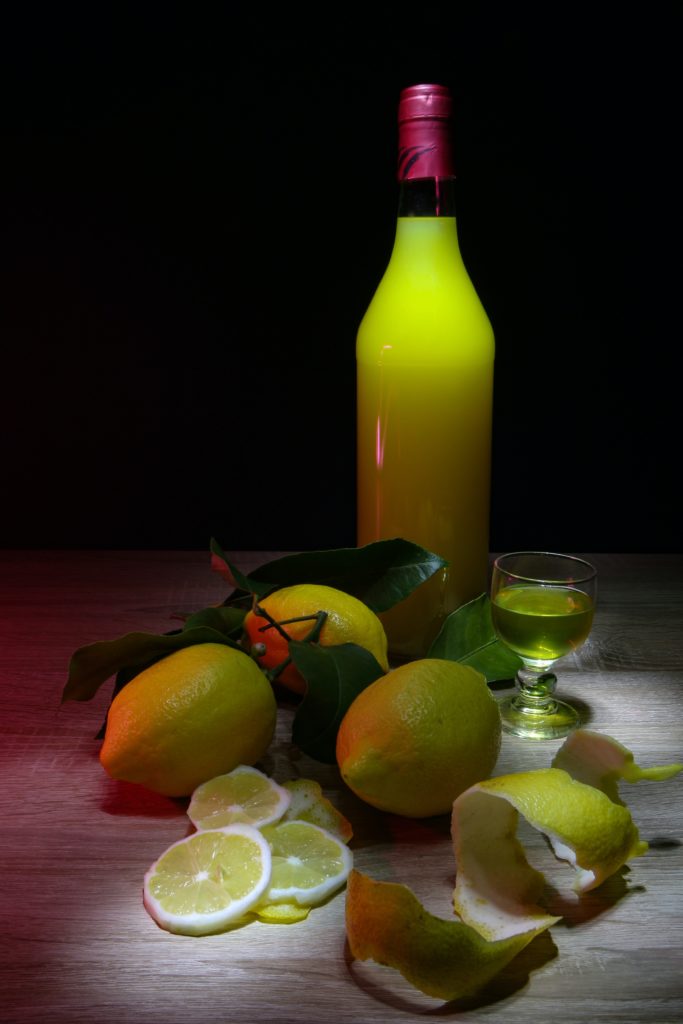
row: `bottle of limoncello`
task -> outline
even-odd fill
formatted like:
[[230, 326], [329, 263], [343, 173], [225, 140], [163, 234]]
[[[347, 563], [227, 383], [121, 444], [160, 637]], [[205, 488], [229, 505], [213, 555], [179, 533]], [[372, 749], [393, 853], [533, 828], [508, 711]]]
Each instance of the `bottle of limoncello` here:
[[400, 193], [395, 241], [389, 264], [359, 328], [357, 340], [357, 411], [358, 545], [385, 538], [404, 537], [444, 557], [449, 565], [383, 617], [393, 657], [398, 661], [424, 656], [448, 613], [487, 589], [494, 340], [492, 327], [462, 262], [456, 229], [453, 166], [450, 133], [452, 99], [446, 87], [422, 83], [403, 90], [400, 96], [398, 174]]

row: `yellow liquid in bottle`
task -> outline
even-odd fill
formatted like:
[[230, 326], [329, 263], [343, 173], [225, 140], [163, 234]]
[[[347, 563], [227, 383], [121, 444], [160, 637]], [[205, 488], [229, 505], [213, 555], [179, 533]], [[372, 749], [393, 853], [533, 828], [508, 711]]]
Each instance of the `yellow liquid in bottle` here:
[[454, 217], [407, 217], [398, 219], [396, 240], [391, 261], [359, 329], [357, 342], [358, 472], [358, 543], [401, 536], [443, 556], [450, 564], [399, 605], [382, 616], [394, 659], [423, 657], [448, 613], [487, 589], [488, 562], [491, 423], [494, 344], [491, 326], [466, 272], [459, 251]]

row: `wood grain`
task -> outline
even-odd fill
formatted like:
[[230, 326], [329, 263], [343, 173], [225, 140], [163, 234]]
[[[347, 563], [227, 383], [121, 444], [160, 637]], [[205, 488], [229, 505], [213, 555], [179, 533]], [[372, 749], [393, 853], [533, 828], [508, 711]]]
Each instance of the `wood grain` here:
[[[161, 632], [173, 627], [173, 615], [220, 602], [227, 589], [202, 552], [0, 552], [0, 720], [3, 818], [0, 1019], [8, 1024], [116, 1024], [120, 1022], [221, 1024], [225, 1022], [404, 1021], [432, 1015], [517, 1024], [557, 1020], [567, 1024], [608, 1021], [673, 1023], [683, 1017], [683, 780], [629, 787], [624, 795], [650, 851], [578, 903], [568, 894], [572, 873], [552, 859], [541, 836], [521, 824], [530, 859], [548, 875], [548, 903], [564, 914], [563, 922], [535, 942], [476, 998], [461, 1004], [445, 1004], [421, 995], [396, 973], [373, 963], [351, 963], [345, 943], [343, 893], [293, 927], [254, 923], [219, 936], [191, 940], [158, 930], [141, 905], [143, 872], [169, 844], [189, 832], [184, 804], [108, 779], [98, 763], [95, 735], [107, 706], [109, 685], [92, 702], [59, 707], [69, 656], [79, 645], [137, 629]], [[582, 704], [588, 725], [618, 737], [644, 765], [683, 760], [682, 556], [594, 555], [600, 574], [600, 597], [594, 630], [584, 650], [560, 664], [561, 691]], [[355, 825], [354, 852], [356, 867], [376, 877], [406, 882], [435, 914], [450, 917], [454, 867], [446, 819], [410, 821], [374, 812], [346, 791], [335, 768], [307, 759], [291, 745], [291, 708], [281, 707], [276, 739], [262, 765], [279, 779], [314, 777]], [[505, 737], [497, 773], [546, 766], [559, 743], [535, 743]], [[269, 557], [264, 551], [233, 555], [246, 570]]]

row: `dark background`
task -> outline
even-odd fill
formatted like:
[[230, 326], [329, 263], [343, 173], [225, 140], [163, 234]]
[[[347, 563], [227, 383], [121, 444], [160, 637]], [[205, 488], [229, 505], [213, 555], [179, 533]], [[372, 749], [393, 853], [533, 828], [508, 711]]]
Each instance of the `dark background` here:
[[404, 34], [355, 32], [345, 12], [268, 35], [266, 22], [238, 26], [231, 15], [185, 10], [33, 10], [3, 31], [3, 163], [10, 180], [3, 188], [3, 482], [0, 547], [206, 548], [212, 534], [228, 549], [300, 549], [355, 544], [355, 331], [391, 253], [396, 211], [396, 108], [400, 89], [418, 81], [440, 81], [454, 90], [458, 223], [462, 255], [494, 326], [497, 340], [491, 546], [496, 550], [527, 547], [591, 551], [680, 550], [679, 204], [680, 6], [663, 4], [635, 10], [552, 6], [552, 16], [482, 5], [470, 16], [417, 7]]

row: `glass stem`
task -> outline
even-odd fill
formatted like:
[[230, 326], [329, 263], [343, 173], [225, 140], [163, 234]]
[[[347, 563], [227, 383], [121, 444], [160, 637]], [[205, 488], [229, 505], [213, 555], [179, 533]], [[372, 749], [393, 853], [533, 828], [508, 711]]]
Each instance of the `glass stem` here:
[[556, 707], [556, 702], [552, 696], [555, 689], [557, 680], [555, 674], [544, 668], [526, 665], [518, 670], [516, 682], [519, 692], [513, 703], [516, 709], [531, 714], [545, 714], [552, 713]]

